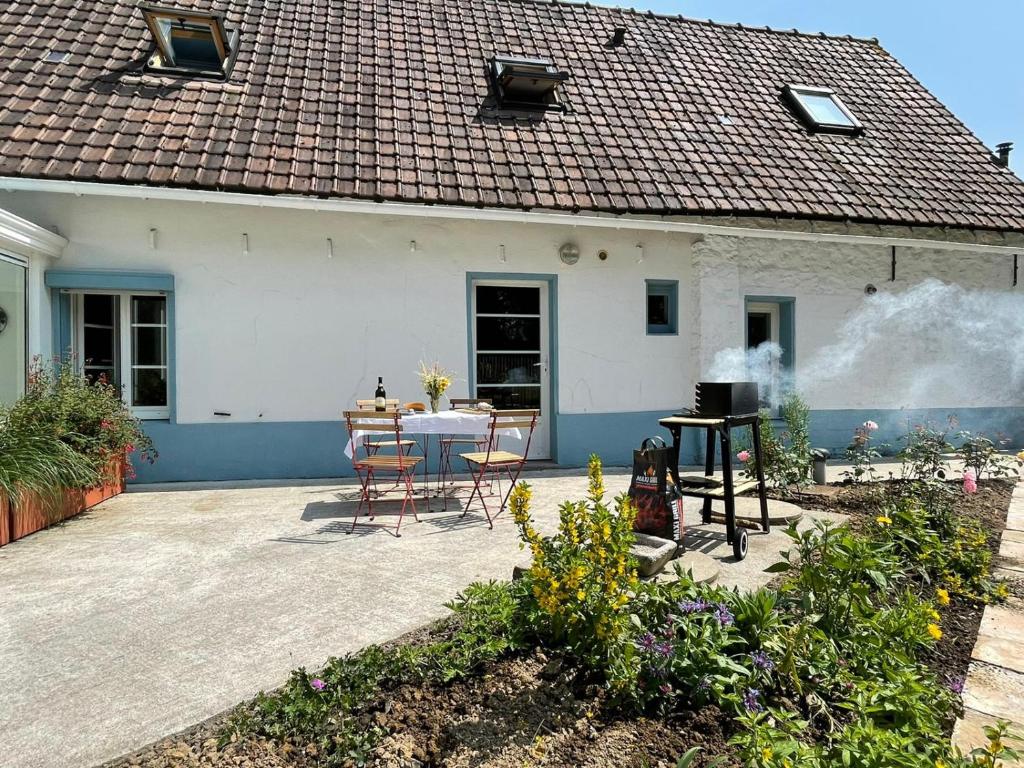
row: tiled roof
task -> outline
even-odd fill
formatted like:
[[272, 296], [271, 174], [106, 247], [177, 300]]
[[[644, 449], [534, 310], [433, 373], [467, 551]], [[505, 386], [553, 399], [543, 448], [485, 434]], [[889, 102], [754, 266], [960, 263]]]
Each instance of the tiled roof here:
[[[759, 215], [1024, 231], [1024, 182], [991, 161], [989, 150], [875, 41], [730, 26], [625, 10], [539, 0], [175, 0], [178, 6], [224, 11], [241, 32], [240, 56], [228, 83], [167, 78], [141, 73], [152, 44], [134, 0], [12, 0], [0, 14], [0, 175], [423, 203], [649, 214]], [[521, 120], [491, 110], [486, 65], [495, 53], [549, 58], [573, 75], [561, 90], [569, 111]], [[866, 127], [859, 137], [808, 133], [779, 96], [787, 82], [834, 88]], [[617, 25], [628, 29], [624, 46], [606, 46]], [[68, 63], [46, 63], [49, 51], [70, 51]]]

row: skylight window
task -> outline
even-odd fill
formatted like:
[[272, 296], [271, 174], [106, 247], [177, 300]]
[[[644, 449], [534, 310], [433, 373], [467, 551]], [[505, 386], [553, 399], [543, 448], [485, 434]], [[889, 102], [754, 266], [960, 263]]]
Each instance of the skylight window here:
[[142, 5], [141, 9], [157, 49], [149, 61], [149, 67], [156, 71], [227, 76], [233, 66], [238, 46], [238, 32], [224, 27], [223, 18], [219, 14], [160, 6]]
[[853, 134], [862, 130], [862, 125], [832, 89], [790, 85], [783, 90], [785, 95], [802, 121], [812, 130], [825, 132]]
[[493, 64], [493, 75], [498, 99], [502, 106], [517, 108], [536, 109], [559, 108], [558, 88], [561, 83], [569, 79], [567, 72], [560, 71], [549, 61], [541, 59], [532, 59], [505, 57], [495, 57]]

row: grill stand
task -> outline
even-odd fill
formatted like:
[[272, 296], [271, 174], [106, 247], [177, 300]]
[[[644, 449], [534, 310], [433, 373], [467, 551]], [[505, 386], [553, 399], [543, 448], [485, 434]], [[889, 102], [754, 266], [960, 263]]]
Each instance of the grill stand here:
[[[721, 497], [724, 501], [727, 542], [734, 547], [734, 552], [739, 560], [746, 554], [746, 533], [744, 529], [737, 538], [735, 507], [735, 495], [756, 486], [758, 492], [761, 516], [761, 529], [766, 533], [770, 533], [770, 527], [762, 459], [762, 449], [759, 426], [759, 414], [717, 417], [683, 416], [670, 416], [659, 420], [660, 425], [669, 430], [673, 437], [670, 471], [678, 489], [683, 496], [703, 498], [702, 521], [706, 524], [711, 523], [712, 499]], [[715, 435], [719, 437], [722, 460], [722, 488], [700, 489], [683, 487], [679, 473], [679, 455], [683, 428], [705, 429], [706, 435], [705, 478], [712, 478], [715, 467]], [[732, 454], [731, 429], [743, 426], [752, 426], [753, 445], [756, 479], [738, 484], [734, 482], [732, 471]]]

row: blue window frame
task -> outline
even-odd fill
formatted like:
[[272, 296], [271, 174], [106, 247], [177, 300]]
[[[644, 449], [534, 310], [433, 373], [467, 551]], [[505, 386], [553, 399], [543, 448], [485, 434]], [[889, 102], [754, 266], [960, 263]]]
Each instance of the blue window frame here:
[[678, 281], [670, 280], [646, 280], [646, 326], [648, 335], [673, 335], [678, 334]]

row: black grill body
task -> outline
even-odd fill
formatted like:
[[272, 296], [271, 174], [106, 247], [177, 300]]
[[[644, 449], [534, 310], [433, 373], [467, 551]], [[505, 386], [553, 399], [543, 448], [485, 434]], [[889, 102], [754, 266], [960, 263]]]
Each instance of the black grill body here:
[[759, 411], [759, 396], [757, 382], [699, 382], [696, 387], [696, 400], [695, 411], [698, 416], [717, 418], [728, 416], [743, 416], [755, 414]]

